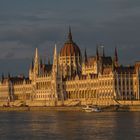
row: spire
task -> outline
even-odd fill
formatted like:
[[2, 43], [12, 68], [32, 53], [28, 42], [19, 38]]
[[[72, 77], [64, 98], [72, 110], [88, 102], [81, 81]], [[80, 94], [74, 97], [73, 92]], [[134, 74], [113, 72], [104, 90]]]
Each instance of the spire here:
[[99, 59], [99, 55], [98, 48], [98, 44], [96, 47], [96, 55], [98, 61]]
[[105, 57], [105, 53], [104, 46], [102, 46], [103, 52], [103, 57]]
[[84, 55], [85, 60], [85, 64], [86, 64], [88, 60], [87, 59], [87, 53], [85, 48], [85, 55], [84, 53], [85, 57]]
[[48, 65], [50, 65], [50, 57], [48, 55]]
[[38, 51], [37, 47], [35, 51], [34, 64], [34, 74], [37, 75], [39, 74], [40, 70], [40, 63]]
[[38, 49], [36, 47], [35, 54], [35, 63], [38, 62], [39, 57], [38, 53]]
[[118, 57], [117, 48], [115, 46], [115, 61], [117, 62], [118, 61]]
[[57, 71], [57, 47], [55, 43], [55, 45], [53, 57], [53, 72], [56, 73]]
[[71, 27], [69, 27], [68, 40], [68, 41], [72, 41], [72, 38]]
[[55, 43], [54, 53], [54, 57], [58, 56], [57, 55], [57, 47]]
[[32, 71], [34, 66], [33, 62], [33, 59], [32, 57], [31, 69]]
[[117, 48], [115, 46], [114, 58], [114, 62], [115, 66], [118, 66], [118, 57]]

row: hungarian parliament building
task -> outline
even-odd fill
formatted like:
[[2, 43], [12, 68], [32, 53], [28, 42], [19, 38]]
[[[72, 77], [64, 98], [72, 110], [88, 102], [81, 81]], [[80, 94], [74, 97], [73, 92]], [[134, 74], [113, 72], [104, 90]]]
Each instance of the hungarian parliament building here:
[[60, 52], [57, 52], [57, 45], [54, 46], [53, 58], [52, 65], [49, 60], [45, 65], [40, 58], [37, 47], [36, 49], [34, 58], [29, 69], [29, 77], [20, 76], [12, 77], [9, 73], [8, 77], [2, 74], [0, 85], [0, 106], [8, 104], [16, 106], [26, 105], [29, 106], [72, 106], [89, 104], [98, 105], [113, 105], [120, 104], [124, 102], [140, 102], [140, 62], [138, 61], [132, 66], [124, 66], [119, 64], [117, 48], [114, 49], [114, 53], [113, 57], [106, 55], [103, 47], [102, 52], [97, 45], [96, 49], [96, 53], [94, 56], [90, 57], [87, 56], [86, 49], [83, 56], [79, 47], [73, 40], [71, 30], [69, 28], [68, 37], [62, 48], [61, 47]]

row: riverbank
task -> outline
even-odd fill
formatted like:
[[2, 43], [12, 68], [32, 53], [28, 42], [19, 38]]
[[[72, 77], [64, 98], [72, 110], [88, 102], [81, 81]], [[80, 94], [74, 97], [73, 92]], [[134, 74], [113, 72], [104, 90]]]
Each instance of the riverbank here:
[[[79, 111], [79, 112], [83, 111], [82, 108], [82, 106], [76, 106], [74, 107], [70, 106], [72, 107], [64, 106], [61, 106], [57, 107], [0, 107], [0, 111], [20, 111], [18, 112], [23, 111], [71, 111], [75, 112]], [[127, 112], [125, 111], [129, 112], [133, 112], [135, 111], [140, 112], [140, 105], [131, 106], [129, 105], [125, 105], [121, 106], [99, 106], [103, 112]]]
[[0, 111], [82, 111], [82, 107], [78, 106], [80, 107], [0, 107]]

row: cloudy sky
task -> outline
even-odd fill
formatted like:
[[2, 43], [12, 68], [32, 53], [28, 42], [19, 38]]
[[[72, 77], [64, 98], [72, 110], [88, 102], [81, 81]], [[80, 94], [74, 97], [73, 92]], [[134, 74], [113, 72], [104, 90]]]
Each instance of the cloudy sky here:
[[113, 55], [114, 47], [117, 45], [120, 62], [124, 64], [132, 64], [136, 61], [140, 60], [140, 0], [0, 0], [0, 73], [4, 72], [6, 74], [9, 72], [14, 75], [24, 73], [27, 75], [29, 67], [31, 60], [34, 55], [35, 48], [38, 47], [40, 56], [44, 59], [48, 60], [47, 59], [48, 56], [52, 57], [52, 52], [55, 43], [57, 43], [59, 50], [62, 46], [66, 39], [69, 25], [71, 26], [73, 35], [73, 40], [78, 44], [82, 52], [86, 47], [88, 55], [95, 55], [96, 44], [100, 43], [104, 44], [107, 55]]

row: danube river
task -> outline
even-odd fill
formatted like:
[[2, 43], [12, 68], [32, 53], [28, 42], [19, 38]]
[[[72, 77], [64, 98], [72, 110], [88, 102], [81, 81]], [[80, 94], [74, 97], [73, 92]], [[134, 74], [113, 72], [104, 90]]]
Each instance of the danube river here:
[[0, 112], [0, 140], [23, 140], [51, 140], [55, 139], [60, 140], [131, 140], [140, 139], [140, 112], [106, 112], [96, 113], [74, 112], [49, 112], [45, 111], [47, 112]]

